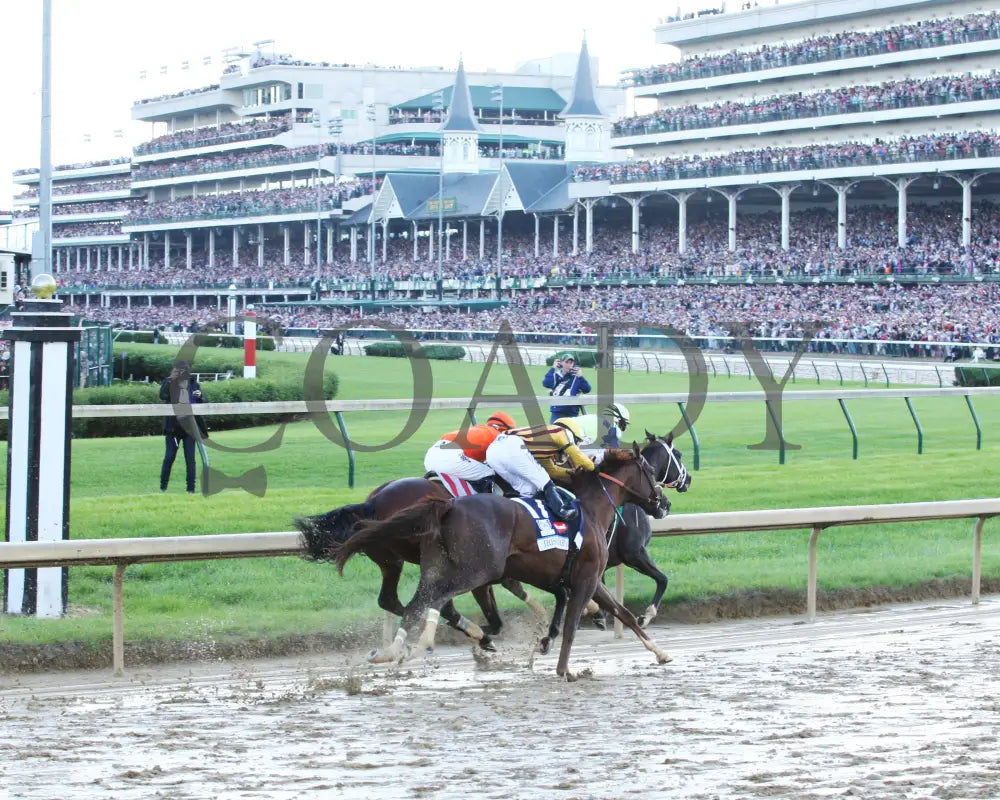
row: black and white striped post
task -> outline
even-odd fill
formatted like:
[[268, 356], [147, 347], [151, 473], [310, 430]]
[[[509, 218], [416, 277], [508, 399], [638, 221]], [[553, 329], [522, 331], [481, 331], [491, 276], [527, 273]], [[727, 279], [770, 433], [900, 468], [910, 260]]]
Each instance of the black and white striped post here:
[[[10, 384], [5, 541], [9, 542], [68, 540], [73, 345], [81, 339], [82, 327], [70, 327], [72, 314], [61, 312], [62, 300], [51, 299], [56, 283], [49, 275], [37, 275], [32, 283], [32, 290], [40, 299], [25, 300], [24, 311], [11, 313], [15, 325], [5, 330], [2, 337], [12, 343], [12, 367]], [[4, 572], [4, 612], [54, 618], [64, 615], [68, 599], [68, 569], [64, 567], [11, 569]]]

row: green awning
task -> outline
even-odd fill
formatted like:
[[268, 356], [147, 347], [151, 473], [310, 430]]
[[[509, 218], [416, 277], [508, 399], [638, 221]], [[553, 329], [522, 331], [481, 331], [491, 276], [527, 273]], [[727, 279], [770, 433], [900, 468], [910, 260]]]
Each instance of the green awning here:
[[[503, 90], [503, 103], [505, 111], [512, 109], [523, 111], [531, 111], [559, 113], [565, 108], [566, 102], [556, 91], [550, 88], [520, 87], [509, 87], [505, 86]], [[499, 103], [492, 98], [494, 87], [488, 86], [469, 86], [473, 109], [484, 108], [495, 110], [499, 108]], [[430, 109], [435, 105], [434, 97], [438, 92], [432, 92], [394, 106], [395, 109], [405, 110]], [[443, 91], [445, 107], [450, 105], [453, 86], [448, 86]]]

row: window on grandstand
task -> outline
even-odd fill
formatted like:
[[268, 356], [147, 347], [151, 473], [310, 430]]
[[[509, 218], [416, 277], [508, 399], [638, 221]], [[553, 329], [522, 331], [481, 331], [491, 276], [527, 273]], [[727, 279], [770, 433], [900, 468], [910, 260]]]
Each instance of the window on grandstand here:
[[347, 120], [358, 120], [358, 114], [357, 110], [353, 109], [342, 109], [340, 113], [341, 118]]
[[291, 99], [292, 89], [290, 85], [277, 83], [243, 90], [243, 107], [252, 107], [269, 105], [279, 103]]

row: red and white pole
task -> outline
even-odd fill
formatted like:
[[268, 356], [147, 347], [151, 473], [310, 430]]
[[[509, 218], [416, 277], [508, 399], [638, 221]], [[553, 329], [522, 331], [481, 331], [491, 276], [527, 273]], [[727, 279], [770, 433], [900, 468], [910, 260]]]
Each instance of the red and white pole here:
[[246, 379], [252, 379], [256, 377], [256, 339], [257, 325], [255, 312], [251, 311], [246, 311], [244, 315], [244, 364], [243, 377]]

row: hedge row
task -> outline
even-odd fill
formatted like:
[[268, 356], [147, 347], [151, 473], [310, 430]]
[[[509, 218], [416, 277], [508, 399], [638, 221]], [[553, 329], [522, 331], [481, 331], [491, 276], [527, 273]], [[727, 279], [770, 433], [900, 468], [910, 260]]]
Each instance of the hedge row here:
[[[422, 345], [415, 348], [412, 353], [413, 357], [440, 360], [463, 360], [467, 352], [463, 347], [450, 345]], [[400, 342], [378, 342], [364, 346], [365, 353], [370, 356], [404, 358], [408, 355], [406, 349]]]
[[[205, 403], [286, 401], [304, 399], [302, 381], [275, 382], [258, 379], [251, 380], [234, 379], [223, 381], [214, 381], [201, 384]], [[75, 418], [72, 427], [74, 437], [81, 438], [154, 435], [162, 433], [162, 416], [151, 417]], [[159, 380], [148, 384], [124, 383], [111, 386], [78, 389], [73, 392], [73, 405], [131, 405], [159, 403]], [[206, 419], [210, 431], [265, 425], [296, 419], [297, 415], [258, 414], [254, 415], [230, 415], [212, 416]], [[324, 378], [323, 391], [325, 399], [334, 399], [338, 389], [338, 377], [329, 372]], [[7, 439], [7, 420], [0, 422], [0, 433], [3, 439]], [[0, 392], [0, 404], [8, 404], [8, 391]]]
[[963, 366], [955, 368], [955, 385], [962, 387], [993, 386], [1000, 386], [1000, 368], [993, 367]]
[[[244, 337], [225, 334], [216, 334], [196, 333], [188, 335], [199, 348], [243, 348]], [[151, 331], [127, 331], [116, 334], [115, 343], [121, 343], [166, 344], [166, 337]], [[264, 351], [275, 351], [275, 343], [273, 337], [257, 337], [257, 350]]]
[[596, 368], [597, 364], [597, 355], [596, 351], [561, 350], [546, 359], [546, 364], [551, 367], [558, 356], [568, 353], [572, 354], [575, 360], [576, 365], [582, 368]]

